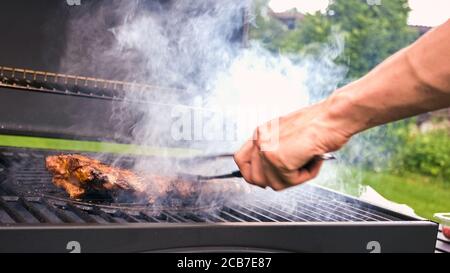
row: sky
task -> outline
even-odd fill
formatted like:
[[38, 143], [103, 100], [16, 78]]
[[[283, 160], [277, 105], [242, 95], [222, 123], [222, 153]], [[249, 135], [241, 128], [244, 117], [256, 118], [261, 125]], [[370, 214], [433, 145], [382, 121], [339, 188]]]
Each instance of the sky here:
[[[412, 10], [409, 15], [408, 24], [413, 25], [435, 26], [443, 23], [450, 18], [450, 0], [409, 0], [409, 5]], [[328, 4], [329, 0], [271, 0], [269, 4], [272, 9], [277, 12], [286, 10], [296, 7], [300, 12], [307, 13], [313, 13], [319, 10], [324, 12]], [[366, 0], [370, 4], [375, 4], [379, 3], [382, 4], [383, 0]]]

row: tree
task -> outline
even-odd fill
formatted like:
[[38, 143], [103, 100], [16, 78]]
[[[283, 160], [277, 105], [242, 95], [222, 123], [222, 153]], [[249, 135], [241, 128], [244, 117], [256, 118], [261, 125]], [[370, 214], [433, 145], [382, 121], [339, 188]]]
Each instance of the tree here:
[[[410, 10], [407, 0], [381, 0], [377, 1], [357, 0], [335, 0], [330, 3], [325, 13], [306, 14], [294, 30], [289, 30], [275, 18], [271, 18], [263, 13], [255, 17], [255, 24], [258, 31], [251, 30], [251, 38], [261, 41], [264, 46], [275, 53], [313, 57], [316, 62], [325, 59], [323, 52], [324, 45], [333, 44], [336, 34], [344, 40], [344, 48], [332, 62], [347, 68], [346, 78], [339, 84], [344, 84], [362, 76], [390, 55], [414, 41], [418, 36], [418, 32], [407, 25], [407, 17]], [[383, 126], [375, 128], [354, 138], [353, 145], [348, 145], [343, 152], [344, 159], [350, 162], [362, 164], [372, 169], [386, 164], [385, 155], [396, 153], [402, 141], [395, 133], [401, 127], [408, 126], [408, 122], [399, 122], [388, 126]], [[334, 91], [320, 86], [327, 77], [323, 75], [321, 71], [310, 73], [311, 79], [306, 82], [312, 85], [311, 92], [319, 90], [320, 94], [312, 94], [318, 97], [325, 97], [328, 93]], [[263, 4], [268, 2], [264, 0], [260, 0], [256, 10], [261, 10]]]
[[[264, 21], [256, 33], [251, 37], [255, 39], [263, 38], [263, 43], [269, 50], [287, 53], [299, 53], [312, 52], [322, 44], [326, 43], [334, 33], [343, 36], [345, 43], [343, 51], [336, 60], [337, 64], [348, 66], [348, 82], [363, 75], [387, 57], [410, 43], [418, 37], [418, 32], [407, 25], [407, 17], [410, 9], [406, 0], [381, 0], [377, 3], [364, 0], [335, 0], [330, 3], [325, 14], [318, 12], [314, 14], [307, 14], [295, 30], [280, 32], [279, 22], [273, 19]], [[256, 20], [257, 26], [260, 21]]]
[[258, 40], [262, 45], [268, 49], [273, 52], [277, 52], [281, 47], [286, 35], [288, 29], [280, 22], [270, 16], [269, 15], [269, 11], [268, 4], [269, 0], [254, 0], [253, 3], [254, 4], [255, 16], [249, 36], [250, 40]]

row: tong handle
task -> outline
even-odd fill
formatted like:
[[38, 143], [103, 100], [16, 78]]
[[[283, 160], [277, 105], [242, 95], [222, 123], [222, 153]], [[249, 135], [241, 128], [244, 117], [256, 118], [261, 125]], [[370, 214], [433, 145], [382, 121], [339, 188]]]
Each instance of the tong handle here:
[[[231, 153], [224, 153], [223, 154], [219, 154], [207, 155], [193, 157], [196, 159], [205, 160], [213, 160], [215, 159], [232, 157], [235, 155]], [[316, 155], [315, 158], [323, 160], [327, 160], [336, 159], [336, 158], [333, 154], [329, 153], [325, 153], [327, 154], [320, 155]]]
[[[211, 176], [198, 176], [198, 180], [204, 180], [202, 181], [216, 179], [235, 178], [241, 178], [243, 177], [241, 172], [238, 170], [237, 170], [230, 173], [221, 175]], [[323, 154], [325, 155], [316, 156], [314, 157], [318, 160], [332, 160], [337, 158], [332, 154]]]

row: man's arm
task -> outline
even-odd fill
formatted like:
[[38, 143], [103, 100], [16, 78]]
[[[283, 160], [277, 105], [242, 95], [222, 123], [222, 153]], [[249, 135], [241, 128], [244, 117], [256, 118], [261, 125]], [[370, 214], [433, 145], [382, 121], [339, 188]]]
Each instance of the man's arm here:
[[354, 134], [372, 127], [430, 111], [450, 106], [450, 19], [446, 23], [432, 30], [408, 47], [401, 50], [384, 61], [364, 77], [336, 91], [330, 98], [331, 111], [336, 115], [333, 119], [340, 119], [348, 125], [350, 135]]
[[[446, 23], [430, 31], [411, 45], [401, 50], [387, 59], [362, 78], [336, 91], [326, 100], [278, 119], [278, 126], [260, 126], [255, 132], [254, 138], [246, 143], [235, 155], [235, 160], [247, 182], [263, 187], [269, 186], [277, 190], [302, 183], [318, 175], [322, 161], [313, 159], [318, 155], [338, 150], [355, 134], [372, 127], [441, 108], [450, 107], [450, 19]], [[272, 140], [278, 136], [279, 143], [276, 149], [264, 150], [266, 140]]]

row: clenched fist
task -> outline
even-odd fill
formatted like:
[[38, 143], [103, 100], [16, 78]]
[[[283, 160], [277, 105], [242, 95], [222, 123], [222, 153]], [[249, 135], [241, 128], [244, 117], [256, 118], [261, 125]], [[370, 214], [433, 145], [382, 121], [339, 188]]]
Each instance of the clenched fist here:
[[276, 190], [281, 190], [287, 187], [300, 184], [317, 176], [323, 161], [318, 157], [324, 154], [338, 149], [348, 141], [350, 134], [345, 131], [334, 128], [335, 123], [331, 122], [332, 116], [326, 108], [329, 103], [325, 101], [271, 121], [258, 127], [255, 131], [252, 139], [247, 141], [239, 151], [235, 153], [235, 160], [245, 180], [250, 183], [262, 187], [268, 186]]

